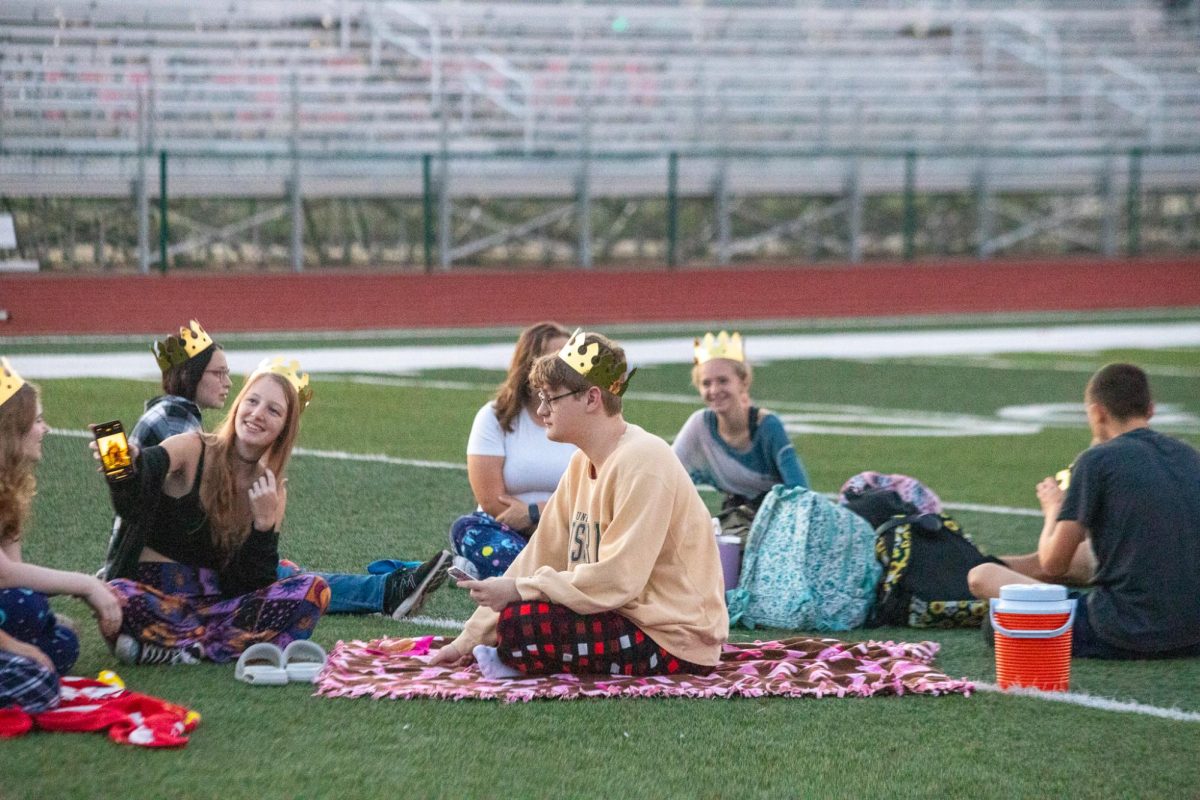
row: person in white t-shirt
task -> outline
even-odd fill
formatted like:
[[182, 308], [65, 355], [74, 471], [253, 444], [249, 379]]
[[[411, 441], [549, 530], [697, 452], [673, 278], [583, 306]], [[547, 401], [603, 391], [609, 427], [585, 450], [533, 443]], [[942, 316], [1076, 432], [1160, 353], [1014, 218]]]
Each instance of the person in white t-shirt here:
[[531, 365], [540, 356], [558, 351], [567, 341], [569, 332], [554, 322], [541, 322], [523, 330], [517, 342], [509, 371], [494, 398], [478, 410], [467, 443], [468, 478], [478, 506], [476, 512], [460, 518], [451, 527], [450, 539], [460, 567], [481, 577], [502, 574], [535, 532], [543, 506], [558, 484], [576, 448], [569, 444], [549, 441], [544, 423], [536, 414], [537, 401], [526, 382]]

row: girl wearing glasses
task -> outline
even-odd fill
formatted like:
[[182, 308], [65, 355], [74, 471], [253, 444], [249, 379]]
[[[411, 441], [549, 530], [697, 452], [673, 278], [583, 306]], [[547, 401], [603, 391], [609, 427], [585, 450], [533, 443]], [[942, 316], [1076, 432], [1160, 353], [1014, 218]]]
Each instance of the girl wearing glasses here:
[[[169, 336], [153, 344], [152, 348], [162, 373], [161, 384], [164, 393], [147, 401], [144, 412], [129, 435], [129, 443], [140, 450], [155, 446], [174, 435], [201, 429], [201, 416], [203, 409], [223, 409], [232, 385], [226, 356], [221, 345], [215, 342], [197, 321], [192, 320], [187, 327], [181, 327], [179, 336]], [[101, 575], [104, 579], [133, 576], [143, 544], [140, 532], [117, 516], [114, 520], [113, 529]]]

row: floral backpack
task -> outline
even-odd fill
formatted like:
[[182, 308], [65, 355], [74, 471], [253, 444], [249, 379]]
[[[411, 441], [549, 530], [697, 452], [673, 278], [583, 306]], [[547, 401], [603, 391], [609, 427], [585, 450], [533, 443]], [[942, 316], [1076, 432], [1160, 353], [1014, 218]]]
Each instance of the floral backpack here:
[[867, 622], [869, 626], [894, 625], [923, 628], [977, 627], [988, 612], [988, 601], [974, 598], [968, 587], [967, 574], [975, 565], [998, 561], [980, 552], [971, 538], [951, 516], [942, 513], [897, 516], [879, 526], [875, 546], [875, 553], [884, 570], [875, 606]]
[[769, 491], [751, 526], [744, 554], [738, 587], [726, 593], [731, 623], [750, 628], [758, 626], [817, 631], [845, 631], [861, 625], [871, 609], [882, 570], [875, 557], [875, 529], [864, 519], [815, 492], [799, 487], [789, 488], [779, 485]]

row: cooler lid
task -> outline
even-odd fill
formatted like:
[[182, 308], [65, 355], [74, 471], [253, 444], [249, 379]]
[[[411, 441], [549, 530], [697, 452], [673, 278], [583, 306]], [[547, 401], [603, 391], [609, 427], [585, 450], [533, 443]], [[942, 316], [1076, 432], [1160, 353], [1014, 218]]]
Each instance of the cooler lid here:
[[1068, 593], [1067, 588], [1063, 586], [1050, 584], [1011, 584], [1000, 587], [1000, 599], [1024, 602], [1053, 602], [1066, 600]]

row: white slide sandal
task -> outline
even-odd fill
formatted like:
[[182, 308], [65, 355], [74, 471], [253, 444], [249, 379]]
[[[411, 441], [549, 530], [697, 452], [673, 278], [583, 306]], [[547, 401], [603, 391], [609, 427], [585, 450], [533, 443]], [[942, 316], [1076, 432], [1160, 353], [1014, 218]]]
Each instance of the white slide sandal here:
[[247, 648], [238, 659], [235, 672], [236, 679], [252, 685], [271, 686], [285, 685], [289, 680], [288, 673], [284, 667], [284, 653], [276, 645], [269, 643], [256, 643]]
[[318, 644], [309, 640], [295, 640], [288, 644], [283, 653], [283, 664], [288, 680], [295, 682], [314, 682], [327, 661], [327, 655], [324, 649]]

